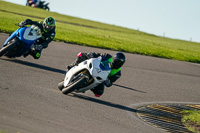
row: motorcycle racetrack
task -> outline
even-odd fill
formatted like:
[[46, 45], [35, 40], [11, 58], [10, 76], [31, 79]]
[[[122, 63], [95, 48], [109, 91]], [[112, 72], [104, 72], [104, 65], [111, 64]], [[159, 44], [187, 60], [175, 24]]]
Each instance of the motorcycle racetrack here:
[[[165, 133], [166, 131], [145, 121], [151, 117], [154, 123], [158, 123], [152, 116], [153, 112], [156, 119], [160, 114], [161, 110], [165, 110], [166, 115], [170, 112], [176, 114], [179, 108], [192, 108], [199, 109], [200, 99], [200, 64], [191, 63], [185, 62], [125, 53], [127, 60], [122, 70], [122, 75], [120, 79], [116, 81], [112, 87], [106, 88], [104, 93], [99, 99], [90, 91], [83, 93], [63, 95], [56, 85], [65, 77], [66, 66], [70, 64], [76, 59], [76, 55], [80, 52], [97, 52], [114, 54], [115, 51], [75, 45], [59, 42], [52, 42], [47, 49], [44, 49], [41, 58], [37, 61], [30, 56], [11, 59], [4, 57], [0, 57], [0, 132], [13, 133]], [[1, 48], [8, 35], [7, 34], [0, 34], [0, 44]], [[173, 129], [168, 132], [179, 132], [179, 129]], [[185, 132], [182, 126], [180, 132]], [[168, 126], [165, 121], [164, 125]], [[178, 106], [180, 102], [180, 107]]]

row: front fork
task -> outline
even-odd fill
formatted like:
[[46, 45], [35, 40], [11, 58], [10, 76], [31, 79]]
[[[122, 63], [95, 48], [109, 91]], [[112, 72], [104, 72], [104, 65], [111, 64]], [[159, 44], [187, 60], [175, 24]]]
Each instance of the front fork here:
[[83, 76], [87, 76], [88, 77], [86, 82], [88, 82], [85, 84], [89, 84], [95, 79], [91, 78], [91, 75], [90, 77], [87, 70], [84, 70], [78, 73], [78, 74], [74, 76], [75, 77], [71, 79], [74, 79], [69, 82], [74, 82], [75, 81], [81, 77]]
[[4, 41], [3, 47], [7, 45], [8, 42], [16, 37], [19, 29], [17, 30], [10, 35], [5, 42]]

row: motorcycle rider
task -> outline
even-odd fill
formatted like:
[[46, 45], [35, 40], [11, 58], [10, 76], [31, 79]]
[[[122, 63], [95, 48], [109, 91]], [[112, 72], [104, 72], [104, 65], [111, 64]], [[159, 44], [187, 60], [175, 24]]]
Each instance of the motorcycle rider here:
[[42, 37], [38, 40], [37, 41], [35, 45], [34, 43], [34, 48], [30, 50], [25, 55], [24, 53], [24, 57], [28, 56], [29, 54], [33, 56], [35, 59], [39, 59], [41, 55], [41, 53], [43, 49], [43, 48], [47, 48], [49, 43], [54, 39], [55, 35], [55, 22], [54, 18], [50, 17], [47, 17], [43, 20], [45, 21], [36, 22], [38, 21], [33, 21], [30, 19], [26, 19], [26, 20], [19, 23], [19, 26], [22, 27], [26, 25], [34, 25], [38, 26], [41, 30]]
[[28, 5], [32, 7], [38, 7], [40, 3], [40, 0], [27, 0]]
[[121, 74], [121, 68], [125, 62], [126, 61], [126, 57], [125, 56], [122, 52], [119, 52], [115, 53], [112, 57], [110, 54], [106, 53], [103, 54], [99, 53], [92, 52], [88, 53], [84, 53], [80, 52], [77, 56], [77, 59], [71, 65], [67, 66], [68, 70], [70, 70], [73, 66], [77, 65], [83, 61], [92, 58], [96, 58], [100, 56], [101, 56], [105, 59], [109, 60], [110, 63], [111, 61], [111, 71], [106, 81], [100, 84], [91, 90], [95, 95], [96, 97], [100, 97], [104, 92], [104, 84], [107, 87], [111, 87], [113, 83], [114, 82], [118, 79], [120, 78]]

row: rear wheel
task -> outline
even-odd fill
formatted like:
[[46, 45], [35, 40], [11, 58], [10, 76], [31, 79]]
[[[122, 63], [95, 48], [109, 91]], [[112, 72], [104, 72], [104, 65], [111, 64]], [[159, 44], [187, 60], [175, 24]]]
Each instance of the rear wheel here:
[[85, 84], [86, 81], [87, 83], [88, 78], [87, 77], [83, 75], [83, 76], [78, 79], [71, 84], [71, 85], [67, 87], [62, 89], [62, 93], [65, 94], [66, 94], [70, 93], [79, 88], [84, 84]]
[[46, 4], [43, 8], [47, 11], [50, 11], [50, 9]]
[[1, 49], [0, 52], [0, 57], [7, 53], [7, 52], [11, 50], [17, 46], [16, 40], [15, 39], [10, 42], [8, 42], [8, 44]]
[[50, 11], [49, 7], [47, 7], [46, 10], [49, 11]]

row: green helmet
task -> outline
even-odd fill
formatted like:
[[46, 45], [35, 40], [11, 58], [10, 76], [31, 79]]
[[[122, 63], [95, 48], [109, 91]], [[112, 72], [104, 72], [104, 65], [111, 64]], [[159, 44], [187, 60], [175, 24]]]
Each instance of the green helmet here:
[[52, 30], [55, 26], [55, 22], [54, 18], [50, 17], [46, 17], [43, 22], [43, 27], [45, 31], [49, 31]]

